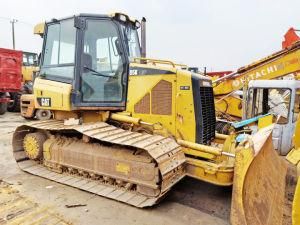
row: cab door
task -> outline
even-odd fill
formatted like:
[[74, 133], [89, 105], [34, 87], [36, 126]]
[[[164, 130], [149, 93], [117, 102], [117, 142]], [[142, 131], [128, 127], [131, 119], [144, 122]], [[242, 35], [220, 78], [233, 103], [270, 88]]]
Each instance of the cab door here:
[[81, 49], [78, 49], [79, 66], [77, 76], [77, 86], [78, 94], [74, 103], [75, 106], [79, 108], [91, 107], [108, 110], [125, 110], [126, 106], [128, 73], [129, 63], [128, 58], [124, 50], [123, 35], [118, 23], [108, 18], [97, 18], [89, 17], [87, 18], [83, 18], [85, 26], [81, 31], [80, 41], [81, 45]]

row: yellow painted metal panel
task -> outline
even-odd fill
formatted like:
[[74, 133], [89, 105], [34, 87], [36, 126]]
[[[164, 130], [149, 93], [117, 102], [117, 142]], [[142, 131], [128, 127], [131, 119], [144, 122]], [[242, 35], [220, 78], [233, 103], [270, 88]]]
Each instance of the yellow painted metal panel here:
[[[159, 121], [167, 130], [173, 134], [175, 133], [175, 109], [176, 79], [176, 74], [163, 75], [157, 74], [159, 75], [133, 75], [129, 77], [128, 98], [126, 111], [130, 112], [133, 116], [141, 119], [149, 123], [156, 123]], [[163, 80], [172, 83], [172, 115], [162, 115], [154, 114], [150, 112], [150, 114], [136, 113], [134, 109], [135, 104], [139, 102], [145, 95], [150, 93], [150, 97], [153, 87]], [[151, 100], [150, 102], [150, 110], [151, 108]]]
[[[300, 161], [300, 118], [298, 118], [298, 122], [297, 120], [296, 125], [293, 138], [294, 148], [290, 151], [286, 157], [287, 160], [291, 163], [295, 165], [297, 165]], [[300, 163], [299, 165], [300, 168]]]
[[[177, 80], [176, 85], [177, 83], [176, 104], [176, 137], [188, 141], [195, 142], [196, 138], [196, 124], [195, 120], [194, 101], [197, 101], [197, 99], [194, 100], [193, 96], [192, 87], [192, 83], [191, 76], [189, 72], [180, 70], [178, 73]], [[181, 90], [180, 87], [181, 86], [191, 87], [189, 90]]]
[[265, 116], [258, 119], [258, 129], [260, 129], [268, 126], [272, 124], [273, 120], [273, 115], [267, 115], [269, 116]]
[[[52, 81], [44, 79], [38, 78], [36, 78], [34, 84], [34, 88], [35, 104], [35, 108], [39, 108], [53, 110], [70, 111], [71, 109], [71, 100], [70, 102], [72, 86], [73, 85], [60, 82]], [[51, 106], [49, 107], [43, 107], [39, 105], [37, 100], [36, 99], [40, 97], [49, 98], [51, 98]]]
[[228, 186], [232, 185], [233, 179], [233, 167], [230, 166], [226, 167], [221, 164], [219, 165], [215, 163], [211, 163], [191, 158], [187, 158], [186, 172], [187, 176], [192, 177], [196, 179], [211, 183], [216, 185], [223, 186]]
[[43, 36], [45, 27], [45, 23], [40, 23], [34, 26], [34, 34], [36, 34], [42, 36]]
[[39, 70], [39, 67], [31, 66], [22, 66], [22, 70], [23, 82], [28, 81], [32, 81], [33, 77], [33, 72], [35, 72]]
[[215, 97], [215, 107], [216, 113], [220, 112], [224, 112], [230, 115], [242, 118], [242, 99], [238, 98], [239, 97], [230, 96], [226, 97], [222, 96], [220, 97]]

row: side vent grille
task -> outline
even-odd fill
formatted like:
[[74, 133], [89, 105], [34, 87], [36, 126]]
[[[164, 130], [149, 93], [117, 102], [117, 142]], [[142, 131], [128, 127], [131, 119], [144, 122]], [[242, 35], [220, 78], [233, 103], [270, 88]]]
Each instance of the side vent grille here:
[[150, 114], [150, 95], [149, 93], [145, 95], [139, 102], [134, 105], [134, 109], [135, 113], [148, 114]]
[[215, 131], [216, 121], [215, 115], [214, 100], [213, 91], [211, 87], [200, 87], [201, 110], [202, 112], [202, 120], [203, 124], [202, 125], [202, 143], [209, 144], [213, 138], [214, 140], [215, 135]]
[[152, 114], [167, 115], [171, 115], [172, 113], [172, 83], [164, 80], [162, 80], [152, 89], [151, 96], [151, 100], [152, 106], [151, 108]]

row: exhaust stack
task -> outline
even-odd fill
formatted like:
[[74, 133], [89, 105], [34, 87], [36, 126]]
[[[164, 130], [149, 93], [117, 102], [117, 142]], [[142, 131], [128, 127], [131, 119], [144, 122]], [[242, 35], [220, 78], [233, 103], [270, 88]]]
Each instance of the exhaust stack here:
[[141, 21], [141, 57], [146, 58], [146, 19], [144, 16]]

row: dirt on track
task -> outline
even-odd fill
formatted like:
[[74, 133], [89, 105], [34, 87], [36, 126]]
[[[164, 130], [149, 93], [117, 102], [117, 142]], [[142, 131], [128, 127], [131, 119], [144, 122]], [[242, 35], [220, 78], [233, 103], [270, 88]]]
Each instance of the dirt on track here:
[[[7, 113], [0, 117], [0, 179], [11, 184], [12, 188], [20, 192], [21, 195], [42, 207], [47, 207], [63, 216], [65, 220], [74, 224], [137, 224], [141, 225], [154, 224], [163, 225], [168, 224], [181, 225], [179, 224], [220, 225], [229, 224], [230, 207], [231, 197], [231, 188], [219, 187], [195, 180], [190, 178], [186, 178], [177, 184], [160, 204], [150, 208], [140, 209], [112, 200], [101, 197], [66, 186], [38, 177], [36, 177], [21, 171], [13, 159], [11, 143], [12, 134], [16, 127], [26, 122], [18, 113]], [[78, 204], [84, 206], [67, 208], [66, 205], [75, 205]]]

